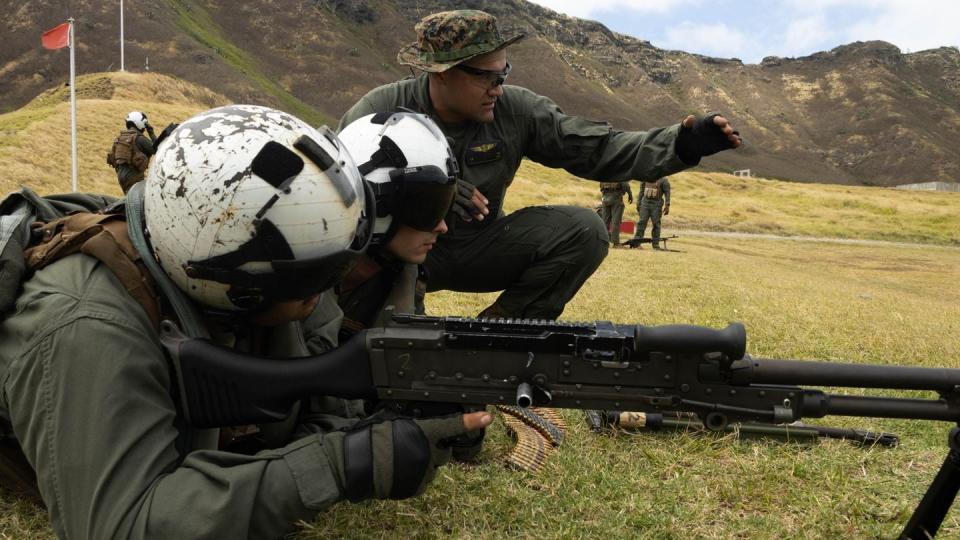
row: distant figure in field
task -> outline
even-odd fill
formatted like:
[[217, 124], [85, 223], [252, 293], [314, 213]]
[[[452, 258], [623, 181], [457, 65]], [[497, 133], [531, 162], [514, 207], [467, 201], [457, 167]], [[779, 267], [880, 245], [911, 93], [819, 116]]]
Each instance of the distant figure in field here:
[[620, 246], [620, 227], [625, 206], [623, 200], [623, 194], [627, 195], [629, 204], [633, 204], [633, 196], [632, 191], [628, 182], [600, 182], [601, 197], [601, 217], [608, 230], [611, 244], [615, 247]]
[[653, 248], [658, 250], [662, 249], [659, 242], [661, 230], [661, 216], [669, 214], [670, 204], [670, 185], [668, 177], [664, 177], [652, 182], [642, 182], [642, 192], [637, 204], [639, 219], [635, 233], [635, 238], [643, 239], [648, 220], [653, 222], [651, 235]]
[[154, 155], [158, 142], [154, 132], [153, 126], [149, 124], [146, 114], [140, 111], [133, 111], [128, 114], [125, 120], [126, 128], [117, 136], [107, 157], [107, 163], [116, 169], [118, 181], [125, 195], [132, 186], [143, 179], [150, 157]]

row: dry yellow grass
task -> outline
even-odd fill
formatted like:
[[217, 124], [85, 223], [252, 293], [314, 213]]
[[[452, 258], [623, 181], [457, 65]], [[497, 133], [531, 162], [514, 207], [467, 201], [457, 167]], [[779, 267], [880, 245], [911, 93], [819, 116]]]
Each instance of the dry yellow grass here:
[[[754, 178], [738, 178], [728, 174], [699, 172], [695, 170], [671, 176], [672, 198], [671, 215], [664, 217], [664, 232], [683, 230], [725, 231], [901, 241], [960, 245], [960, 193], [906, 191], [887, 188], [798, 183]], [[548, 169], [525, 161], [506, 199], [507, 210], [538, 204], [572, 204], [591, 207], [599, 205], [599, 189], [595, 182], [581, 180], [561, 170]], [[623, 219], [637, 221], [636, 205], [628, 205]], [[631, 184], [636, 193], [639, 184], [635, 182]]]
[[[117, 195], [121, 195], [114, 170], [106, 164], [105, 157], [115, 137], [124, 127], [123, 120], [131, 110], [144, 110], [159, 133], [169, 122], [180, 122], [207, 108], [229, 103], [226, 98], [172, 77], [156, 74], [137, 75], [126, 73], [89, 74], [78, 79], [77, 121], [78, 127], [78, 182], [80, 191]], [[70, 113], [68, 88], [62, 87], [44, 93], [21, 110], [0, 115], [0, 191], [6, 193], [24, 185], [44, 194], [70, 191], [71, 178]]]
[[[494, 458], [510, 444], [500, 423], [491, 428], [481, 465], [446, 467], [424, 496], [411, 500], [338, 505], [303, 527], [301, 538], [346, 537], [548, 537], [757, 538], [891, 537], [897, 533], [943, 458], [947, 423], [831, 418], [827, 423], [893, 431], [904, 439], [898, 450], [858, 449], [835, 441], [807, 447], [678, 434], [593, 436], [583, 425], [578, 411], [565, 413], [571, 428], [566, 443], [540, 476], [508, 472]], [[960, 367], [960, 250], [952, 248], [840, 245], [811, 242], [684, 237], [670, 245], [680, 252], [660, 253], [648, 249], [613, 251], [568, 307], [562, 318], [655, 324], [686, 323], [720, 326], [737, 319], [747, 324], [750, 352], [760, 356]], [[957, 245], [960, 241], [960, 196], [732, 178], [728, 175], [690, 172], [673, 176], [674, 212], [665, 219], [666, 232], [680, 228], [901, 240]], [[99, 79], [80, 103], [82, 189], [117, 194], [115, 177], [102, 160], [128, 109], [146, 109], [158, 127], [208, 107], [193, 89], [169, 90], [165, 81], [112, 75], [108, 85]], [[0, 189], [7, 192], [23, 182], [45, 193], [69, 190], [69, 115], [61, 96], [53, 92], [20, 111], [0, 116]], [[525, 162], [507, 198], [508, 210], [531, 204], [597, 204], [597, 185]], [[0, 538], [52, 537], [43, 512], [15, 501], [0, 489]], [[473, 315], [491, 302], [496, 295], [441, 292], [428, 296], [428, 310], [435, 314]], [[949, 513], [941, 538], [960, 538], [960, 512]], [[170, 102], [152, 98], [170, 90]], [[149, 101], [136, 98], [145, 85]]]

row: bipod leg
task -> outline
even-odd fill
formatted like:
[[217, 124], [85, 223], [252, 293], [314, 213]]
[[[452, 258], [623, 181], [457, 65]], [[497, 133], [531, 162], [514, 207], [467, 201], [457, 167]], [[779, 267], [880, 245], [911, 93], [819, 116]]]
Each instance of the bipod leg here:
[[960, 428], [954, 427], [950, 431], [948, 444], [950, 448], [946, 459], [899, 537], [902, 540], [921, 540], [935, 537], [960, 488]]

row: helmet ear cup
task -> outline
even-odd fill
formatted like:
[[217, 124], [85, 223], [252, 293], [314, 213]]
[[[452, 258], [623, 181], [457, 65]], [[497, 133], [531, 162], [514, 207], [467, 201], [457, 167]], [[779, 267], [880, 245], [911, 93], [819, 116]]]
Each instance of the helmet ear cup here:
[[[375, 210], [356, 165], [332, 132], [325, 133], [286, 113], [260, 106], [234, 105], [206, 111], [181, 124], [158, 149], [145, 183], [145, 220], [155, 254], [162, 268], [187, 295], [209, 308], [231, 311], [257, 310], [267, 302], [307, 298], [333, 285], [354, 257], [358, 257], [370, 239], [369, 223]], [[314, 154], [325, 154], [329, 167], [321, 167]], [[301, 147], [304, 140], [317, 148], [306, 153]]]

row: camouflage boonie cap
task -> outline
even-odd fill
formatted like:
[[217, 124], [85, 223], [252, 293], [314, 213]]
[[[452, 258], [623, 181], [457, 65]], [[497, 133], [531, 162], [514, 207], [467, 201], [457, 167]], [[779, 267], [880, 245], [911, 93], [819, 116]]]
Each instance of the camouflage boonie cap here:
[[458, 64], [477, 56], [495, 51], [523, 39], [525, 35], [521, 34], [505, 39], [498, 30], [495, 17], [485, 12], [477, 10], [457, 10], [431, 14], [423, 18], [416, 26], [418, 41], [402, 48], [397, 57], [399, 63], [429, 72], [443, 72]]

